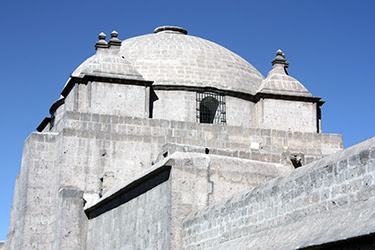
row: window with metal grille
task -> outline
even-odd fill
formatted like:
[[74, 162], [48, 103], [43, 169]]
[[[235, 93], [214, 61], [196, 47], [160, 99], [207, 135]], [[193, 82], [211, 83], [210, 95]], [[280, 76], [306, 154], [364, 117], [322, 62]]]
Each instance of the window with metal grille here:
[[218, 124], [226, 124], [225, 98], [225, 96], [214, 93], [206, 92], [197, 92], [196, 97], [196, 118], [197, 122], [201, 123]]

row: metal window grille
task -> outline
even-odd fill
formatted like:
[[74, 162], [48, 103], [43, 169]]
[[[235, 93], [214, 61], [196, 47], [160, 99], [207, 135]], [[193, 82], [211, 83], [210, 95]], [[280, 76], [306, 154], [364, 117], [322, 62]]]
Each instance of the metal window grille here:
[[217, 124], [225, 125], [226, 123], [225, 96], [218, 94], [210, 92], [196, 92], [196, 121], [200, 123], [204, 123]]

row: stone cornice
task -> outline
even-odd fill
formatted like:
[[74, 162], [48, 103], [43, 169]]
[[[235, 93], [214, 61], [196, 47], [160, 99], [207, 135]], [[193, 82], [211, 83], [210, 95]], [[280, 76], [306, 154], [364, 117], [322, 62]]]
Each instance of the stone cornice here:
[[169, 91], [178, 90], [182, 91], [201, 92], [213, 92], [218, 94], [222, 94], [222, 95], [235, 97], [251, 101], [256, 103], [263, 98], [287, 100], [296, 101], [300, 101], [318, 103], [320, 107], [326, 101], [321, 100], [321, 97], [308, 96], [288, 95], [275, 94], [263, 93], [258, 93], [253, 95], [246, 93], [236, 91], [228, 90], [223, 90], [211, 87], [199, 87], [195, 86], [177, 85], [166, 85], [156, 84], [152, 86], [154, 90], [165, 90]]
[[38, 132], [42, 132], [46, 126], [50, 123], [51, 119], [51, 117], [45, 117], [41, 123], [40, 123], [36, 129]]
[[70, 92], [73, 88], [76, 83], [81, 84], [88, 84], [88, 82], [94, 81], [101, 82], [105, 82], [119, 84], [137, 85], [142, 86], [150, 86], [154, 83], [152, 81], [140, 80], [136, 80], [125, 78], [114, 77], [95, 75], [87, 74], [82, 77], [71, 76], [61, 93], [62, 96], [66, 97]]
[[54, 115], [55, 111], [63, 104], [64, 104], [65, 100], [65, 98], [61, 98], [59, 99], [51, 105], [50, 109], [49, 110], [50, 114], [53, 115]]

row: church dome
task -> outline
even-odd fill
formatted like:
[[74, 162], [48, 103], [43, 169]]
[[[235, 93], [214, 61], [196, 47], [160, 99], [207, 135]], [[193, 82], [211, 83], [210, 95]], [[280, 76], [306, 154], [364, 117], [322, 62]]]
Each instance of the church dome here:
[[72, 74], [72, 76], [79, 76], [83, 75], [88, 74], [99, 76], [117, 77], [131, 79], [142, 80], [142, 77], [132, 65], [123, 58], [115, 54], [106, 54], [98, 53], [89, 58], [76, 69]]
[[263, 75], [244, 59], [227, 49], [217, 44], [198, 37], [187, 35], [187, 31], [178, 27], [168, 27], [164, 26], [156, 29], [153, 34], [144, 35], [128, 39], [123, 41], [119, 54], [132, 64], [137, 71], [142, 75], [145, 80], [153, 81], [155, 86], [165, 85], [170, 86], [205, 87], [217, 88], [223, 90], [236, 91], [251, 94], [256, 94], [264, 78]]
[[91, 75], [107, 77], [113, 77], [130, 79], [139, 80], [143, 80], [142, 76], [137, 71], [126, 59], [118, 54], [118, 51], [121, 44], [121, 41], [117, 39], [118, 32], [114, 31], [111, 33], [111, 37], [110, 44], [113, 46], [108, 46], [109, 44], [105, 40], [106, 36], [103, 32], [99, 36], [99, 40], [96, 44], [97, 53], [86, 60], [72, 73], [72, 76], [79, 77], [85, 75]]

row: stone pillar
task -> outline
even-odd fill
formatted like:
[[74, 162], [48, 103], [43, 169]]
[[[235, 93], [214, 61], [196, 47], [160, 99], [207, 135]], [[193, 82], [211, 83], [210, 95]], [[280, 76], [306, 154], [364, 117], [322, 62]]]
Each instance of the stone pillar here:
[[78, 189], [64, 187], [59, 190], [58, 195], [58, 205], [56, 213], [55, 234], [54, 240], [52, 244], [52, 249], [64, 249], [68, 250], [83, 249], [85, 244], [85, 239], [86, 217], [84, 216], [83, 207], [84, 203], [83, 196], [83, 191]]

